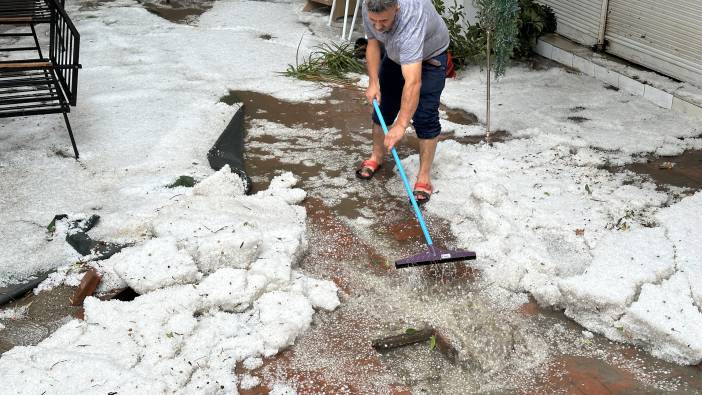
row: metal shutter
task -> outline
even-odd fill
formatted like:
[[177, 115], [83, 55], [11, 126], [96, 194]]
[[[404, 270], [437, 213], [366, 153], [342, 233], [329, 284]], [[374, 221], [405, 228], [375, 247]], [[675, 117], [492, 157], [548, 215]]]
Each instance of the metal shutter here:
[[556, 15], [558, 25], [557, 32], [562, 35], [584, 45], [591, 46], [597, 44], [601, 17], [603, 0], [537, 0], [538, 3], [549, 5], [554, 11]]
[[702, 85], [702, 0], [610, 0], [606, 34], [609, 44], [607, 51], [623, 58], [684, 81]]

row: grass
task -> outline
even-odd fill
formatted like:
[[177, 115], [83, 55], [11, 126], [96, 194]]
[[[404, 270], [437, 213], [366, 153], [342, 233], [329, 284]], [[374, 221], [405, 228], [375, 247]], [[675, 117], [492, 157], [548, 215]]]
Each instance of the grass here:
[[315, 47], [306, 60], [301, 63], [298, 63], [300, 43], [298, 46], [295, 65], [289, 65], [286, 71], [282, 73], [287, 76], [303, 80], [330, 82], [346, 84], [351, 80], [345, 75], [351, 72], [356, 73], [363, 73], [365, 69], [364, 65], [354, 57], [353, 43], [336, 43], [332, 42], [321, 44]]

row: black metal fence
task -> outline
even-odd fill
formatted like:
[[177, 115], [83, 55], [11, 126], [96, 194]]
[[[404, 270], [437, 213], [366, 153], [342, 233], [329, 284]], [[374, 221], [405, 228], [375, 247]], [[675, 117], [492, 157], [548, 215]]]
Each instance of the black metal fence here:
[[78, 71], [80, 67], [79, 59], [80, 39], [80, 35], [72, 22], [67, 15], [63, 7], [57, 0], [46, 0], [53, 3], [50, 30], [50, 50], [49, 57], [56, 75], [63, 89], [66, 98], [70, 105], [75, 106], [77, 97]]

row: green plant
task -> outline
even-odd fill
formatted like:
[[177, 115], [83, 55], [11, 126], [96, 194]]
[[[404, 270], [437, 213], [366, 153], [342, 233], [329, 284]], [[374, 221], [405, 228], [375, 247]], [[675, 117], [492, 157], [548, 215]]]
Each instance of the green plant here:
[[[507, 22], [514, 17], [514, 0], [511, 0], [511, 7], [506, 8], [511, 12], [499, 14], [500, 21], [489, 18], [485, 21], [481, 20], [476, 24], [471, 24], [466, 20], [464, 7], [453, 0], [453, 4], [447, 7], [445, 0], [433, 0], [434, 6], [442, 16], [448, 28], [451, 42], [449, 47], [458, 70], [468, 65], [484, 65], [486, 61], [486, 22], [495, 25]], [[499, 50], [504, 64], [507, 58], [527, 58], [533, 53], [533, 49], [539, 36], [546, 33], [556, 31], [556, 18], [550, 7], [537, 4], [530, 0], [518, 0], [517, 28], [518, 32], [516, 42], [511, 38], [514, 34], [514, 24], [507, 23], [507, 33], [498, 37], [491, 33], [491, 55], [495, 56]], [[495, 7], [494, 0], [474, 0], [475, 5], [479, 7], [487, 5], [487, 8], [482, 8], [483, 17], [493, 12]], [[503, 40], [500, 46], [498, 40]], [[508, 48], [512, 45], [513, 51]]]
[[482, 28], [491, 33], [492, 37], [491, 44], [494, 44], [494, 71], [496, 78], [504, 74], [509, 60], [514, 52], [514, 48], [517, 44], [519, 11], [519, 5], [518, 0], [473, 0], [478, 10], [478, 18]]
[[453, 0], [453, 4], [448, 8], [443, 0], [433, 0], [433, 4], [439, 13], [443, 18], [449, 31], [450, 41], [449, 49], [452, 55], [454, 63], [458, 70], [470, 64], [478, 64], [485, 59], [485, 39], [484, 32], [476, 25], [470, 25], [465, 18], [465, 10], [463, 5], [459, 5], [456, 0]]
[[349, 81], [345, 74], [350, 72], [361, 73], [365, 70], [363, 64], [354, 57], [353, 46], [351, 43], [336, 43], [332, 42], [322, 44], [314, 47], [314, 49], [303, 63], [298, 63], [299, 45], [296, 57], [296, 63], [294, 66], [290, 64], [287, 69], [283, 74], [291, 77], [305, 80], [322, 81], [326, 81], [340, 83], [346, 83]]
[[518, 21], [519, 27], [518, 44], [515, 48], [514, 57], [521, 58], [525, 58], [531, 56], [539, 36], [556, 31], [557, 23], [555, 14], [552, 9], [548, 6], [535, 3], [531, 0], [519, 0], [520, 13]]

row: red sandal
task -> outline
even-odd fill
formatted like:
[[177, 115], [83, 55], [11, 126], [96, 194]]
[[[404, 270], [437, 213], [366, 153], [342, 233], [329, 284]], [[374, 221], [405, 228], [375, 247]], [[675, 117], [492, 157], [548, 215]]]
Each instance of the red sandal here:
[[422, 183], [416, 182], [413, 188], [413, 194], [417, 204], [421, 206], [429, 201], [433, 192], [433, 189], [431, 185], [427, 183]]
[[370, 160], [364, 160], [360, 165], [356, 171], [356, 176], [360, 179], [364, 180], [368, 180], [372, 178], [381, 166], [376, 161]]

